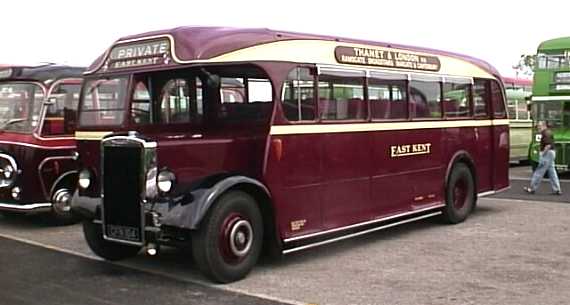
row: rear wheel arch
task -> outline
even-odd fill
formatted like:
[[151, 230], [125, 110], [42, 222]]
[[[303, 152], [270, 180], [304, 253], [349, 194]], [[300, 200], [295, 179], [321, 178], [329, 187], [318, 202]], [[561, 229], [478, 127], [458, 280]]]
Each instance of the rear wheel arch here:
[[447, 188], [449, 181], [450, 176], [455, 165], [459, 163], [465, 164], [470, 170], [474, 180], [475, 186], [475, 191], [477, 194], [478, 186], [478, 177], [477, 172], [474, 161], [471, 155], [466, 151], [457, 151], [453, 156], [448, 164], [446, 171], [445, 180], [445, 188]]

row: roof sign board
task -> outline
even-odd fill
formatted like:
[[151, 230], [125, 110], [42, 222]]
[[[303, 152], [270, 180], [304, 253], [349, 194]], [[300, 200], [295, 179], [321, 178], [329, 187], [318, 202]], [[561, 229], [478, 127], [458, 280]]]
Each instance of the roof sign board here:
[[112, 49], [109, 56], [108, 67], [110, 69], [117, 69], [137, 67], [154, 65], [167, 64], [171, 61], [170, 56], [170, 43], [169, 39], [165, 38], [164, 39], [152, 40], [126, 44], [121, 44], [114, 47]]
[[436, 56], [421, 55], [413, 53], [398, 51], [382, 48], [371, 48], [339, 46], [335, 48], [335, 57], [338, 63], [371, 66], [384, 67], [402, 69], [429, 71], [435, 72], [440, 70], [441, 66], [440, 59]]

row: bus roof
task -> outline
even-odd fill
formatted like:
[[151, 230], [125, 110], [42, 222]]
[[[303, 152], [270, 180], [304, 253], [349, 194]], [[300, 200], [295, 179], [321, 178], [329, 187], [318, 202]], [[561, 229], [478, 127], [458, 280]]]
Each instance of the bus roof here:
[[[171, 29], [149, 32], [121, 38], [115, 42], [114, 46], [126, 43], [162, 37], [169, 37], [174, 45], [173, 53], [175, 62], [182, 63], [187, 63], [207, 60], [240, 50], [275, 43], [291, 41], [311, 41], [332, 42], [339, 45], [346, 44], [357, 44], [365, 46], [386, 48], [425, 53], [438, 56], [445, 56], [473, 64], [496, 78], [500, 78], [498, 71], [487, 62], [468, 56], [439, 50], [387, 43], [328, 36], [281, 31], [262, 28], [245, 29], [221, 27], [179, 27]], [[95, 72], [103, 66], [113, 47], [113, 45], [89, 67], [87, 73]]]
[[552, 39], [544, 41], [539, 45], [538, 49], [539, 53], [540, 51], [559, 50], [566, 50], [570, 49], [570, 37], [560, 37], [558, 38]]
[[51, 81], [63, 78], [81, 78], [85, 69], [84, 67], [76, 67], [64, 65], [46, 64], [47, 65], [31, 66], [9, 65], [0, 67], [0, 80], [30, 80], [44, 82]]

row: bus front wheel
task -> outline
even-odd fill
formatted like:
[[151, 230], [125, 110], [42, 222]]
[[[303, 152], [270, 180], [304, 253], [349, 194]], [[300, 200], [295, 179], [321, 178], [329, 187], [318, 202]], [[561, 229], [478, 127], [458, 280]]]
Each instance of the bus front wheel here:
[[262, 249], [263, 235], [263, 226], [261, 214], [254, 199], [247, 193], [235, 190], [227, 193], [217, 200], [201, 223], [199, 229], [192, 234], [192, 249], [195, 262], [202, 273], [216, 282], [225, 283], [236, 281], [245, 277], [252, 269], [256, 263]]
[[451, 172], [446, 189], [445, 198], [446, 202], [442, 212], [442, 217], [445, 222], [452, 224], [460, 223], [466, 219], [475, 207], [476, 196], [474, 179], [471, 171], [467, 165], [463, 163], [456, 163]]

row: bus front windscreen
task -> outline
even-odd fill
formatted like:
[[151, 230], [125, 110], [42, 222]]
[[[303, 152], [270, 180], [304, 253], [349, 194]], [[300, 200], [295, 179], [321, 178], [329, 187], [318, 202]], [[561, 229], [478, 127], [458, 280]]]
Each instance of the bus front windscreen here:
[[543, 121], [547, 122], [548, 126], [552, 128], [561, 127], [562, 125], [562, 102], [558, 101], [549, 101], [547, 102], [536, 102], [533, 106], [533, 117], [535, 121]]
[[114, 126], [122, 124], [125, 117], [128, 82], [128, 77], [119, 77], [115, 78], [108, 78], [89, 80], [85, 82], [82, 93], [79, 114], [80, 112], [79, 123], [80, 126]]
[[25, 133], [30, 133], [38, 126], [41, 107], [44, 100], [44, 94], [43, 90], [39, 85], [32, 83], [0, 83], [0, 130]]

